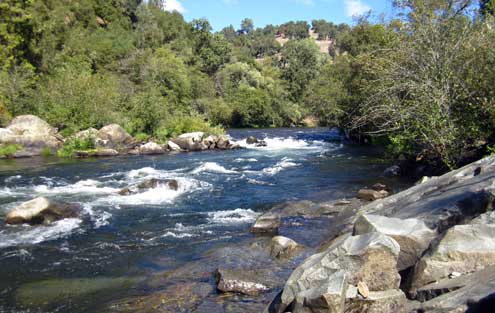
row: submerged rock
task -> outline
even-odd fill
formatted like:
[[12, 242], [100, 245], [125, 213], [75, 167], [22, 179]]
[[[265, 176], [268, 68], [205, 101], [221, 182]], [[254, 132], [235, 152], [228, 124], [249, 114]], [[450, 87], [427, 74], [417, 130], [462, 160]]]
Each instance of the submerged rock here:
[[299, 297], [305, 297], [309, 290], [326, 286], [332, 279], [333, 275], [339, 271], [343, 271], [349, 284], [356, 285], [360, 282], [365, 282], [371, 291], [385, 291], [391, 289], [399, 289], [400, 277], [396, 269], [397, 261], [400, 249], [398, 244], [394, 239], [379, 233], [371, 233], [363, 235], [350, 237], [337, 243], [324, 252], [312, 256], [307, 259], [292, 273], [283, 290], [280, 300], [280, 305], [274, 306], [279, 308], [276, 312], [283, 312]]
[[400, 246], [400, 252], [398, 262], [398, 269], [403, 270], [415, 265], [424, 252], [429, 246], [430, 242], [436, 237], [437, 233], [426, 226], [421, 220], [415, 219], [405, 219], [391, 218], [375, 215], [361, 215], [356, 221], [354, 225], [354, 235], [360, 235], [373, 232], [379, 232], [395, 239]]
[[121, 189], [119, 192], [120, 195], [131, 195], [143, 192], [150, 189], [155, 189], [161, 185], [166, 186], [170, 189], [176, 191], [179, 189], [179, 185], [178, 181], [173, 179], [169, 180], [164, 180], [152, 178], [135, 185]]
[[74, 204], [60, 204], [48, 199], [44, 197], [39, 197], [23, 203], [19, 206], [8, 213], [5, 219], [6, 224], [22, 224], [26, 223], [34, 225], [39, 224], [49, 224], [52, 222], [66, 218], [77, 217], [81, 206]]
[[258, 296], [259, 294], [270, 290], [270, 275], [267, 276], [267, 271], [257, 270], [235, 269], [221, 269], [221, 268], [216, 271], [215, 275], [217, 282], [217, 288], [223, 292], [233, 292], [253, 296]]
[[490, 265], [495, 265], [495, 225], [484, 225], [462, 225], [456, 226], [448, 230], [446, 234], [436, 246], [426, 255], [419, 262], [415, 268], [412, 283], [413, 290], [439, 280], [446, 278], [453, 272], [464, 273], [468, 273], [476, 271]]
[[286, 237], [280, 236], [276, 236], [271, 239], [270, 245], [270, 253], [272, 257], [277, 258], [290, 258], [296, 254], [301, 247], [298, 243], [291, 239]]
[[400, 176], [401, 172], [401, 170], [400, 166], [396, 165], [394, 165], [390, 167], [384, 170], [385, 171], [381, 174], [385, 177], [395, 177]]

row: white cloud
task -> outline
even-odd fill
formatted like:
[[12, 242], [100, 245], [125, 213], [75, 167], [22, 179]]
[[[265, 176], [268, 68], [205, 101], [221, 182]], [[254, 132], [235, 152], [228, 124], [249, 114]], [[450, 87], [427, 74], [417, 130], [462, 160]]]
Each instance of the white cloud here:
[[371, 7], [360, 0], [345, 0], [345, 4], [346, 10], [347, 15], [351, 17], [355, 16], [359, 16], [371, 10]]
[[166, 11], [171, 11], [169, 12], [176, 11], [182, 13], [186, 12], [185, 8], [182, 5], [178, 0], [165, 0], [163, 4], [163, 9]]

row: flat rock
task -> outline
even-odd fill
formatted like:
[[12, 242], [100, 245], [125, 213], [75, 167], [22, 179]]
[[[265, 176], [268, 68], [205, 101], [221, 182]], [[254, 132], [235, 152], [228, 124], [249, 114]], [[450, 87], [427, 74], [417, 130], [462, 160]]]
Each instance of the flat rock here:
[[281, 236], [276, 236], [271, 239], [270, 245], [270, 253], [272, 257], [277, 258], [290, 258], [296, 254], [300, 250], [301, 246], [293, 240], [289, 238]]
[[[495, 300], [493, 294], [495, 287], [495, 266], [489, 266], [482, 270], [453, 279], [449, 280], [443, 280], [438, 283], [436, 287], [432, 284], [422, 288], [420, 292], [426, 292], [427, 288], [431, 292], [434, 290], [443, 290], [440, 295], [432, 299], [421, 304], [416, 305], [415, 309], [421, 309], [427, 312], [466, 312], [470, 313], [487, 312], [492, 312], [495, 305]], [[469, 306], [471, 310], [467, 310]]]
[[297, 296], [302, 292], [325, 285], [334, 273], [340, 270], [345, 272], [349, 284], [356, 285], [361, 281], [365, 283], [371, 291], [382, 291], [392, 289], [399, 289], [400, 277], [397, 271], [397, 261], [400, 249], [399, 244], [390, 237], [376, 232], [350, 237], [332, 246], [326, 251], [312, 256], [307, 259], [292, 273], [283, 290], [277, 312], [282, 312], [293, 303]]
[[415, 268], [412, 283], [413, 290], [447, 277], [453, 272], [466, 273], [477, 271], [491, 265], [495, 265], [495, 225], [459, 225], [451, 228], [434, 248], [418, 262]]
[[423, 221], [416, 219], [408, 219], [390, 218], [382, 216], [369, 214], [359, 216], [354, 225], [354, 235], [359, 235], [374, 232], [379, 232], [389, 236], [396, 240], [400, 246], [400, 251], [398, 263], [398, 270], [403, 270], [415, 265], [424, 252], [429, 246], [431, 241], [436, 238], [437, 233], [426, 226]]
[[267, 271], [259, 270], [233, 269], [226, 269], [218, 268], [215, 274], [217, 282], [217, 289], [223, 292], [233, 292], [253, 296], [257, 296], [262, 293], [270, 290], [271, 284], [269, 278], [272, 275], [267, 275]]
[[62, 204], [56, 203], [44, 197], [39, 197], [23, 203], [19, 206], [8, 213], [5, 219], [6, 224], [22, 224], [26, 223], [34, 225], [39, 224], [48, 224], [54, 221], [66, 218], [77, 217], [80, 207], [74, 204]]
[[414, 218], [422, 220], [432, 229], [437, 228], [440, 233], [455, 225], [469, 222], [474, 218], [493, 209], [493, 204], [495, 197], [493, 193], [495, 176], [495, 156], [491, 156], [468, 165], [464, 167], [405, 190], [384, 199], [380, 199], [366, 205], [361, 209], [363, 213], [402, 218]]

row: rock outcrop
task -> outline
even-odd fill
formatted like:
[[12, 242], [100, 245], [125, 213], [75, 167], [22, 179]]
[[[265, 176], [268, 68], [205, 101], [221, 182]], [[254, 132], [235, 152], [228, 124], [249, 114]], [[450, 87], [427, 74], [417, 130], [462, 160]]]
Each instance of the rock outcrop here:
[[312, 294], [309, 298], [314, 299], [315, 293], [327, 289], [335, 274], [341, 271], [349, 285], [356, 286], [359, 282], [363, 282], [368, 286], [370, 291], [382, 291], [399, 289], [400, 277], [397, 271], [397, 261], [400, 249], [399, 244], [393, 239], [385, 235], [376, 232], [357, 236], [349, 237], [333, 246], [326, 251], [312, 256], [307, 259], [292, 273], [283, 290], [276, 312], [282, 312], [290, 306], [305, 307], [314, 302], [307, 302], [308, 294]]
[[179, 136], [172, 140], [173, 143], [179, 146], [182, 150], [191, 151], [197, 151], [206, 150], [209, 148], [203, 142], [203, 137], [206, 135], [202, 132], [195, 132], [193, 133], [186, 133]]
[[405, 219], [391, 218], [375, 215], [361, 215], [356, 221], [354, 225], [354, 235], [360, 235], [373, 232], [379, 232], [395, 239], [400, 246], [400, 251], [398, 263], [398, 270], [403, 270], [415, 265], [424, 252], [429, 246], [431, 241], [436, 238], [437, 233], [426, 226], [425, 223], [417, 219]]
[[151, 141], [149, 142], [141, 145], [137, 147], [129, 152], [130, 154], [145, 155], [155, 155], [162, 154], [166, 153], [166, 148], [163, 147], [163, 146]]
[[74, 204], [60, 204], [44, 197], [39, 197], [23, 203], [19, 206], [8, 213], [5, 219], [6, 224], [23, 224], [25, 223], [33, 225], [40, 224], [49, 224], [52, 222], [66, 218], [76, 217], [79, 213], [80, 207]]
[[23, 150], [19, 151], [19, 155], [26, 156], [33, 156], [40, 155], [44, 149], [48, 149], [53, 152], [60, 148], [63, 144], [63, 138], [58, 134], [56, 129], [50, 126], [48, 123], [36, 116], [30, 115], [22, 115], [13, 119], [8, 127], [0, 130], [0, 144], [14, 144], [22, 146]]
[[484, 225], [461, 225], [455, 226], [448, 230], [445, 235], [433, 249], [419, 261], [415, 268], [412, 284], [412, 288], [418, 288], [447, 277], [453, 272], [462, 273], [469, 273], [477, 271], [491, 265], [495, 265], [495, 225]]

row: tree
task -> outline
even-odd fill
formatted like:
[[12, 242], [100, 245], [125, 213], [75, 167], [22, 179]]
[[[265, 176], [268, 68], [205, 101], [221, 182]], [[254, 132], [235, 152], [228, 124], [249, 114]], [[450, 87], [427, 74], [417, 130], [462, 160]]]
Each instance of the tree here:
[[306, 89], [308, 83], [318, 75], [322, 59], [322, 56], [318, 47], [313, 40], [309, 39], [304, 40], [290, 41], [283, 47], [279, 64], [282, 74], [282, 78], [288, 82], [293, 101], [299, 102]]
[[484, 17], [489, 16], [494, 16], [495, 14], [495, 0], [481, 0], [479, 1], [480, 11], [481, 13]]
[[239, 31], [241, 34], [248, 35], [254, 30], [254, 24], [253, 20], [249, 18], [244, 18], [241, 23], [241, 27]]

